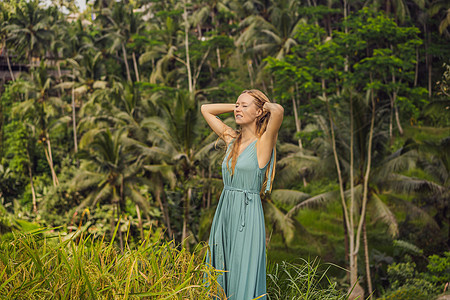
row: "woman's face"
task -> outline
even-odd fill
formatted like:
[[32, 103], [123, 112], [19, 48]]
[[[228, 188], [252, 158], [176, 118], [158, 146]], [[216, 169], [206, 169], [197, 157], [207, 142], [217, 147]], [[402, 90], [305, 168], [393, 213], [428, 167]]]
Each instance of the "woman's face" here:
[[261, 109], [257, 107], [252, 96], [246, 93], [242, 93], [238, 98], [235, 106], [234, 113], [236, 124], [241, 125], [249, 124], [255, 121], [257, 117], [262, 113]]

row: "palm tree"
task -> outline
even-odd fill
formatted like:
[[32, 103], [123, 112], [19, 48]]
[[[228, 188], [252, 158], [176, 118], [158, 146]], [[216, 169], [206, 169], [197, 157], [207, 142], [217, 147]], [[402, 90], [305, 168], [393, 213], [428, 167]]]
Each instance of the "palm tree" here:
[[[103, 28], [105, 28], [106, 34], [101, 38], [109, 39], [112, 44], [109, 51], [113, 53], [118, 50], [122, 51], [123, 59], [126, 69], [127, 79], [130, 83], [132, 81], [128, 61], [128, 57], [126, 47], [133, 35], [137, 34], [144, 28], [145, 24], [139, 17], [138, 15], [133, 12], [133, 7], [129, 4], [125, 4], [121, 2], [114, 2], [112, 9], [108, 8], [104, 9], [99, 17], [103, 24]], [[135, 71], [136, 80], [139, 81], [139, 74], [135, 52], [133, 50], [133, 60]]]
[[177, 55], [178, 48], [181, 43], [177, 33], [180, 29], [179, 22], [177, 16], [168, 16], [165, 18], [155, 15], [148, 29], [153, 42], [149, 44], [145, 52], [139, 57], [139, 62], [142, 66], [151, 61], [151, 72], [149, 80], [152, 83], [162, 83], [166, 86], [174, 86], [174, 82], [177, 80], [178, 70], [174, 66], [174, 62], [177, 61], [184, 63]]
[[149, 146], [148, 136], [150, 130], [144, 121], [148, 116], [156, 116], [162, 113], [162, 109], [158, 108], [158, 99], [155, 95], [147, 97], [142, 95], [142, 88], [138, 85], [125, 82], [114, 82], [111, 86], [102, 91], [100, 96], [98, 92], [92, 95], [91, 100], [85, 105], [96, 105], [90, 102], [99, 97], [103, 97], [111, 105], [105, 110], [100, 110], [94, 115], [90, 115], [90, 123], [96, 124], [96, 122], [107, 121], [111, 125], [126, 130], [133, 145], [129, 147], [131, 148], [141, 160], [141, 168], [144, 173], [142, 177], [146, 179], [145, 183], [153, 197], [157, 202], [161, 211], [167, 230], [168, 237], [173, 239], [173, 232], [166, 198], [165, 184], [168, 183], [169, 188], [173, 189], [176, 184], [176, 179], [173, 166], [170, 161], [163, 161], [167, 158], [167, 154], [156, 147]]
[[443, 0], [435, 0], [430, 3], [427, 13], [430, 18], [432, 18], [438, 14], [440, 14], [441, 18], [441, 21], [439, 25], [439, 33], [445, 35], [448, 39], [450, 36], [450, 34], [447, 28], [450, 26], [450, 7], [447, 1]]
[[191, 202], [193, 198], [194, 187], [198, 185], [199, 176], [197, 164], [214, 146], [214, 134], [212, 133], [202, 141], [199, 141], [200, 135], [198, 130], [199, 114], [198, 106], [192, 94], [178, 90], [172, 97], [176, 100], [166, 101], [162, 104], [163, 107], [162, 116], [149, 117], [143, 121], [142, 125], [149, 128], [149, 140], [153, 146], [147, 150], [162, 154], [166, 163], [172, 165], [178, 181], [178, 187], [182, 189], [183, 210], [183, 226], [181, 240], [188, 246], [187, 239], [189, 235], [190, 227], [189, 222]]
[[28, 61], [31, 67], [33, 67], [32, 60], [33, 56], [41, 57], [45, 54], [46, 50], [52, 39], [53, 32], [48, 29], [48, 17], [46, 11], [45, 11], [39, 7], [39, 1], [35, 0], [33, 1], [25, 2], [16, 9], [16, 13], [11, 20], [9, 25], [4, 28], [8, 33], [9, 36], [8, 40], [13, 44], [16, 50], [23, 53]]
[[8, 52], [7, 37], [8, 37], [7, 30], [5, 29], [8, 25], [11, 17], [6, 8], [7, 7], [3, 7], [4, 3], [0, 3], [1, 14], [0, 15], [0, 23], [1, 27], [0, 32], [0, 38], [1, 52], [6, 58], [9, 72], [10, 72], [11, 79], [14, 81], [15, 77], [12, 70]]
[[[78, 156], [82, 161], [80, 166], [80, 170], [75, 176], [72, 182], [73, 189], [81, 193], [86, 194], [86, 197], [77, 209], [80, 210], [87, 206], [94, 207], [99, 203], [107, 201], [115, 208], [117, 220], [125, 210], [126, 199], [130, 199], [142, 209], [144, 213], [148, 213], [149, 209], [149, 205], [147, 199], [138, 191], [138, 184], [145, 184], [145, 180], [138, 175], [141, 173], [141, 162], [136, 156], [129, 146], [133, 142], [128, 140], [126, 130], [116, 130], [112, 132], [108, 129], [95, 129], [86, 133], [80, 141], [80, 151]], [[121, 232], [119, 229], [119, 236], [121, 249], [123, 249], [123, 241]], [[111, 233], [115, 231], [112, 223]]]
[[44, 146], [45, 155], [51, 171], [52, 180], [55, 187], [59, 185], [58, 177], [55, 170], [50, 135], [51, 128], [66, 120], [58, 118], [57, 110], [64, 108], [65, 104], [60, 98], [53, 96], [52, 92], [54, 88], [53, 83], [53, 78], [47, 73], [47, 69], [42, 61], [40, 67], [29, 75], [24, 74], [23, 76], [27, 81], [19, 81], [15, 84], [24, 90], [25, 96], [25, 100], [14, 108], [14, 112], [21, 116], [28, 125], [39, 137], [37, 142]]

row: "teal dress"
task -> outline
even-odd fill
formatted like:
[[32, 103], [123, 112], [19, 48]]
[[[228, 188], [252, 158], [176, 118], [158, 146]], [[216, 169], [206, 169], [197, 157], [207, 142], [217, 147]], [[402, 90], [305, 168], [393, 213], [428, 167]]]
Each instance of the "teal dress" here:
[[[219, 283], [223, 288], [228, 299], [235, 300], [248, 300], [263, 296], [258, 299], [266, 299], [266, 266], [265, 243], [265, 232], [264, 217], [260, 195], [267, 167], [273, 168], [274, 152], [270, 161], [264, 168], [259, 168], [256, 151], [256, 139], [245, 148], [238, 158], [233, 177], [227, 166], [227, 159], [232, 142], [228, 147], [227, 154], [222, 164], [222, 171], [224, 186], [212, 224], [209, 241], [210, 252], [207, 256], [207, 262], [217, 269], [224, 271], [219, 277]], [[270, 177], [266, 189], [266, 192], [270, 187]]]

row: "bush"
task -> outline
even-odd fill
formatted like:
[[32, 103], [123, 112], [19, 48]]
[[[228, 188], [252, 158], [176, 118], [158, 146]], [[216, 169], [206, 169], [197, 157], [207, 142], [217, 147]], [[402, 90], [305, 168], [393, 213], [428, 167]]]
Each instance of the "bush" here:
[[443, 291], [443, 286], [450, 281], [450, 252], [445, 252], [443, 257], [439, 257], [438, 255], [433, 255], [429, 257], [429, 263], [427, 266], [429, 273], [427, 273], [427, 279], [431, 282], [437, 285], [441, 285]]
[[423, 273], [416, 272], [416, 264], [413, 262], [407, 262], [405, 263], [394, 263], [387, 268], [388, 275], [391, 286], [389, 290], [381, 299], [385, 300], [392, 299], [396, 299], [400, 300], [405, 299], [427, 300], [435, 298], [436, 292], [436, 286], [427, 279], [428, 275]]

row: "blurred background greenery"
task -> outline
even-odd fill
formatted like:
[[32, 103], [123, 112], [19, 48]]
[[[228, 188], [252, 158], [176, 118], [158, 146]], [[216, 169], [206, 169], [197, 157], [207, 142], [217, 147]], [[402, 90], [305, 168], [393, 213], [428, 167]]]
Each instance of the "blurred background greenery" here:
[[[3, 258], [19, 232], [58, 227], [57, 232], [66, 237], [78, 231], [109, 242], [116, 232], [113, 244], [121, 254], [142, 244], [150, 234], [159, 237], [163, 246], [173, 239], [179, 251], [192, 250], [207, 238], [222, 185], [220, 165], [225, 149], [198, 113], [201, 103], [234, 102], [243, 89], [258, 88], [286, 109], [277, 147], [277, 171], [272, 194], [262, 198], [266, 220], [269, 296], [274, 299], [341, 299], [338, 291], [353, 290], [351, 297], [394, 299], [432, 299], [445, 292], [450, 272], [449, 192], [450, 142], [450, 5], [444, 0], [328, 1], [315, 0], [247, 1], [221, 0], [205, 1], [102, 0], [90, 1], [81, 13], [72, 1], [34, 1], [12, 0], [0, 2], [0, 239]], [[332, 265], [318, 281], [331, 283], [321, 294], [306, 294], [288, 283], [300, 281], [302, 272], [315, 275], [316, 259]], [[0, 269], [3, 276], [15, 274], [5, 261]], [[223, 120], [234, 127], [232, 115], [224, 115]], [[129, 280], [123, 293], [131, 290]]]

